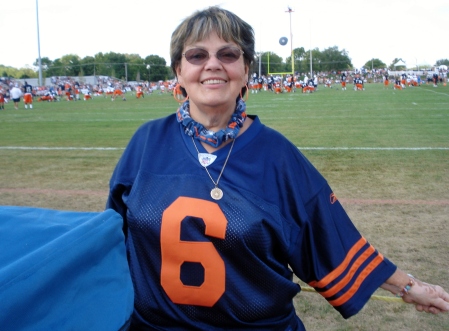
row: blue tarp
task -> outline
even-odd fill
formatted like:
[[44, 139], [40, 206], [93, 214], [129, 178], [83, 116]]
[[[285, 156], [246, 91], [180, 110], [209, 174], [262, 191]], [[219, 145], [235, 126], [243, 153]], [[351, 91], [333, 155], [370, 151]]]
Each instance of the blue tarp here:
[[122, 329], [130, 318], [133, 308], [133, 289], [127, 262], [121, 216], [111, 209], [100, 213], [64, 211], [24, 207], [0, 207], [0, 331], [43, 330], [89, 330], [114, 331]]

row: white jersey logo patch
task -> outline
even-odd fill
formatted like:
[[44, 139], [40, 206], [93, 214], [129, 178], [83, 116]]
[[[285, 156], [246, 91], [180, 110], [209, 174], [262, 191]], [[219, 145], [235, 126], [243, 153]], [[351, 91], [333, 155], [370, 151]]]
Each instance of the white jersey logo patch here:
[[216, 160], [217, 156], [207, 153], [198, 153], [198, 159], [200, 163], [203, 167], [206, 167], [210, 165]]

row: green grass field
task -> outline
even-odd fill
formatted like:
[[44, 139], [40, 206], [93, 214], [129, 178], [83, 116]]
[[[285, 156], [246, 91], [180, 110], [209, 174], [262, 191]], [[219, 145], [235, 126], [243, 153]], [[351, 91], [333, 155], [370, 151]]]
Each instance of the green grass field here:
[[[406, 271], [428, 282], [440, 284], [449, 290], [449, 223], [449, 87], [427, 85], [398, 91], [384, 89], [382, 84], [366, 84], [366, 91], [341, 90], [320, 87], [318, 92], [311, 94], [292, 93], [276, 95], [267, 91], [249, 95], [247, 113], [258, 115], [265, 124], [282, 132], [304, 153], [327, 179], [355, 224], [374, 246]], [[34, 110], [21, 108], [16, 111], [10, 102], [0, 114], [0, 204], [88, 211], [101, 211], [104, 207], [107, 195], [109, 178], [119, 157], [134, 131], [144, 122], [173, 113], [178, 105], [170, 95], [155, 94], [138, 100], [129, 93], [126, 102], [119, 99], [113, 102], [108, 98], [97, 97], [89, 101], [34, 102]], [[434, 316], [416, 312], [412, 306], [372, 299], [357, 316], [345, 321], [317, 294], [303, 291], [295, 300], [298, 313], [309, 330], [449, 330], [449, 314]], [[387, 292], [379, 291], [379, 296], [392, 296]]]

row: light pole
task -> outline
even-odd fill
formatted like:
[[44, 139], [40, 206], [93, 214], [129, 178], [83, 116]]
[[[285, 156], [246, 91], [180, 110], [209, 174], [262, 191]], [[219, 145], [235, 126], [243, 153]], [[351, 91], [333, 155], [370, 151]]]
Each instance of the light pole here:
[[258, 63], [259, 61], [258, 65], [259, 69], [258, 67], [259, 73], [259, 77], [261, 77], [261, 66], [262, 52], [258, 52], [260, 53], [257, 53], [258, 57]]
[[127, 63], [124, 63], [125, 69], [125, 81], [128, 82], [128, 74], [127, 67]]
[[40, 41], [39, 28], [39, 24], [38, 5], [38, 0], [36, 0], [36, 12], [37, 30], [38, 48], [38, 58], [39, 76], [39, 86], [42, 86], [42, 67], [40, 51]]
[[311, 78], [313, 73], [312, 66], [312, 32], [311, 21], [309, 18], [310, 37], [310, 52], [309, 50], [310, 54], [310, 76]]
[[150, 64], [147, 64], [146, 68], [148, 69], [148, 81], [150, 84], [150, 68], [151, 68]]
[[294, 62], [293, 45], [292, 33], [291, 18], [291, 14], [293, 11], [289, 6], [288, 9], [289, 10], [285, 11], [289, 13], [290, 25], [290, 36], [291, 54], [292, 71], [292, 75], [294, 75]]

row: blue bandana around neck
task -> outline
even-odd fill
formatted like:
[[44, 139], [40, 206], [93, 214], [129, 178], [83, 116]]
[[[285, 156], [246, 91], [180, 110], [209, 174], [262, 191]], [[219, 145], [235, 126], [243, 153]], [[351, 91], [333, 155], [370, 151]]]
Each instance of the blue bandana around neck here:
[[206, 143], [214, 147], [218, 147], [224, 142], [230, 139], [235, 139], [247, 116], [245, 112], [246, 108], [245, 102], [240, 98], [238, 98], [236, 108], [226, 128], [215, 132], [207, 129], [201, 124], [193, 120], [190, 116], [190, 101], [188, 100], [181, 105], [177, 111], [177, 119], [179, 123], [181, 123], [184, 129], [184, 133], [196, 139]]

